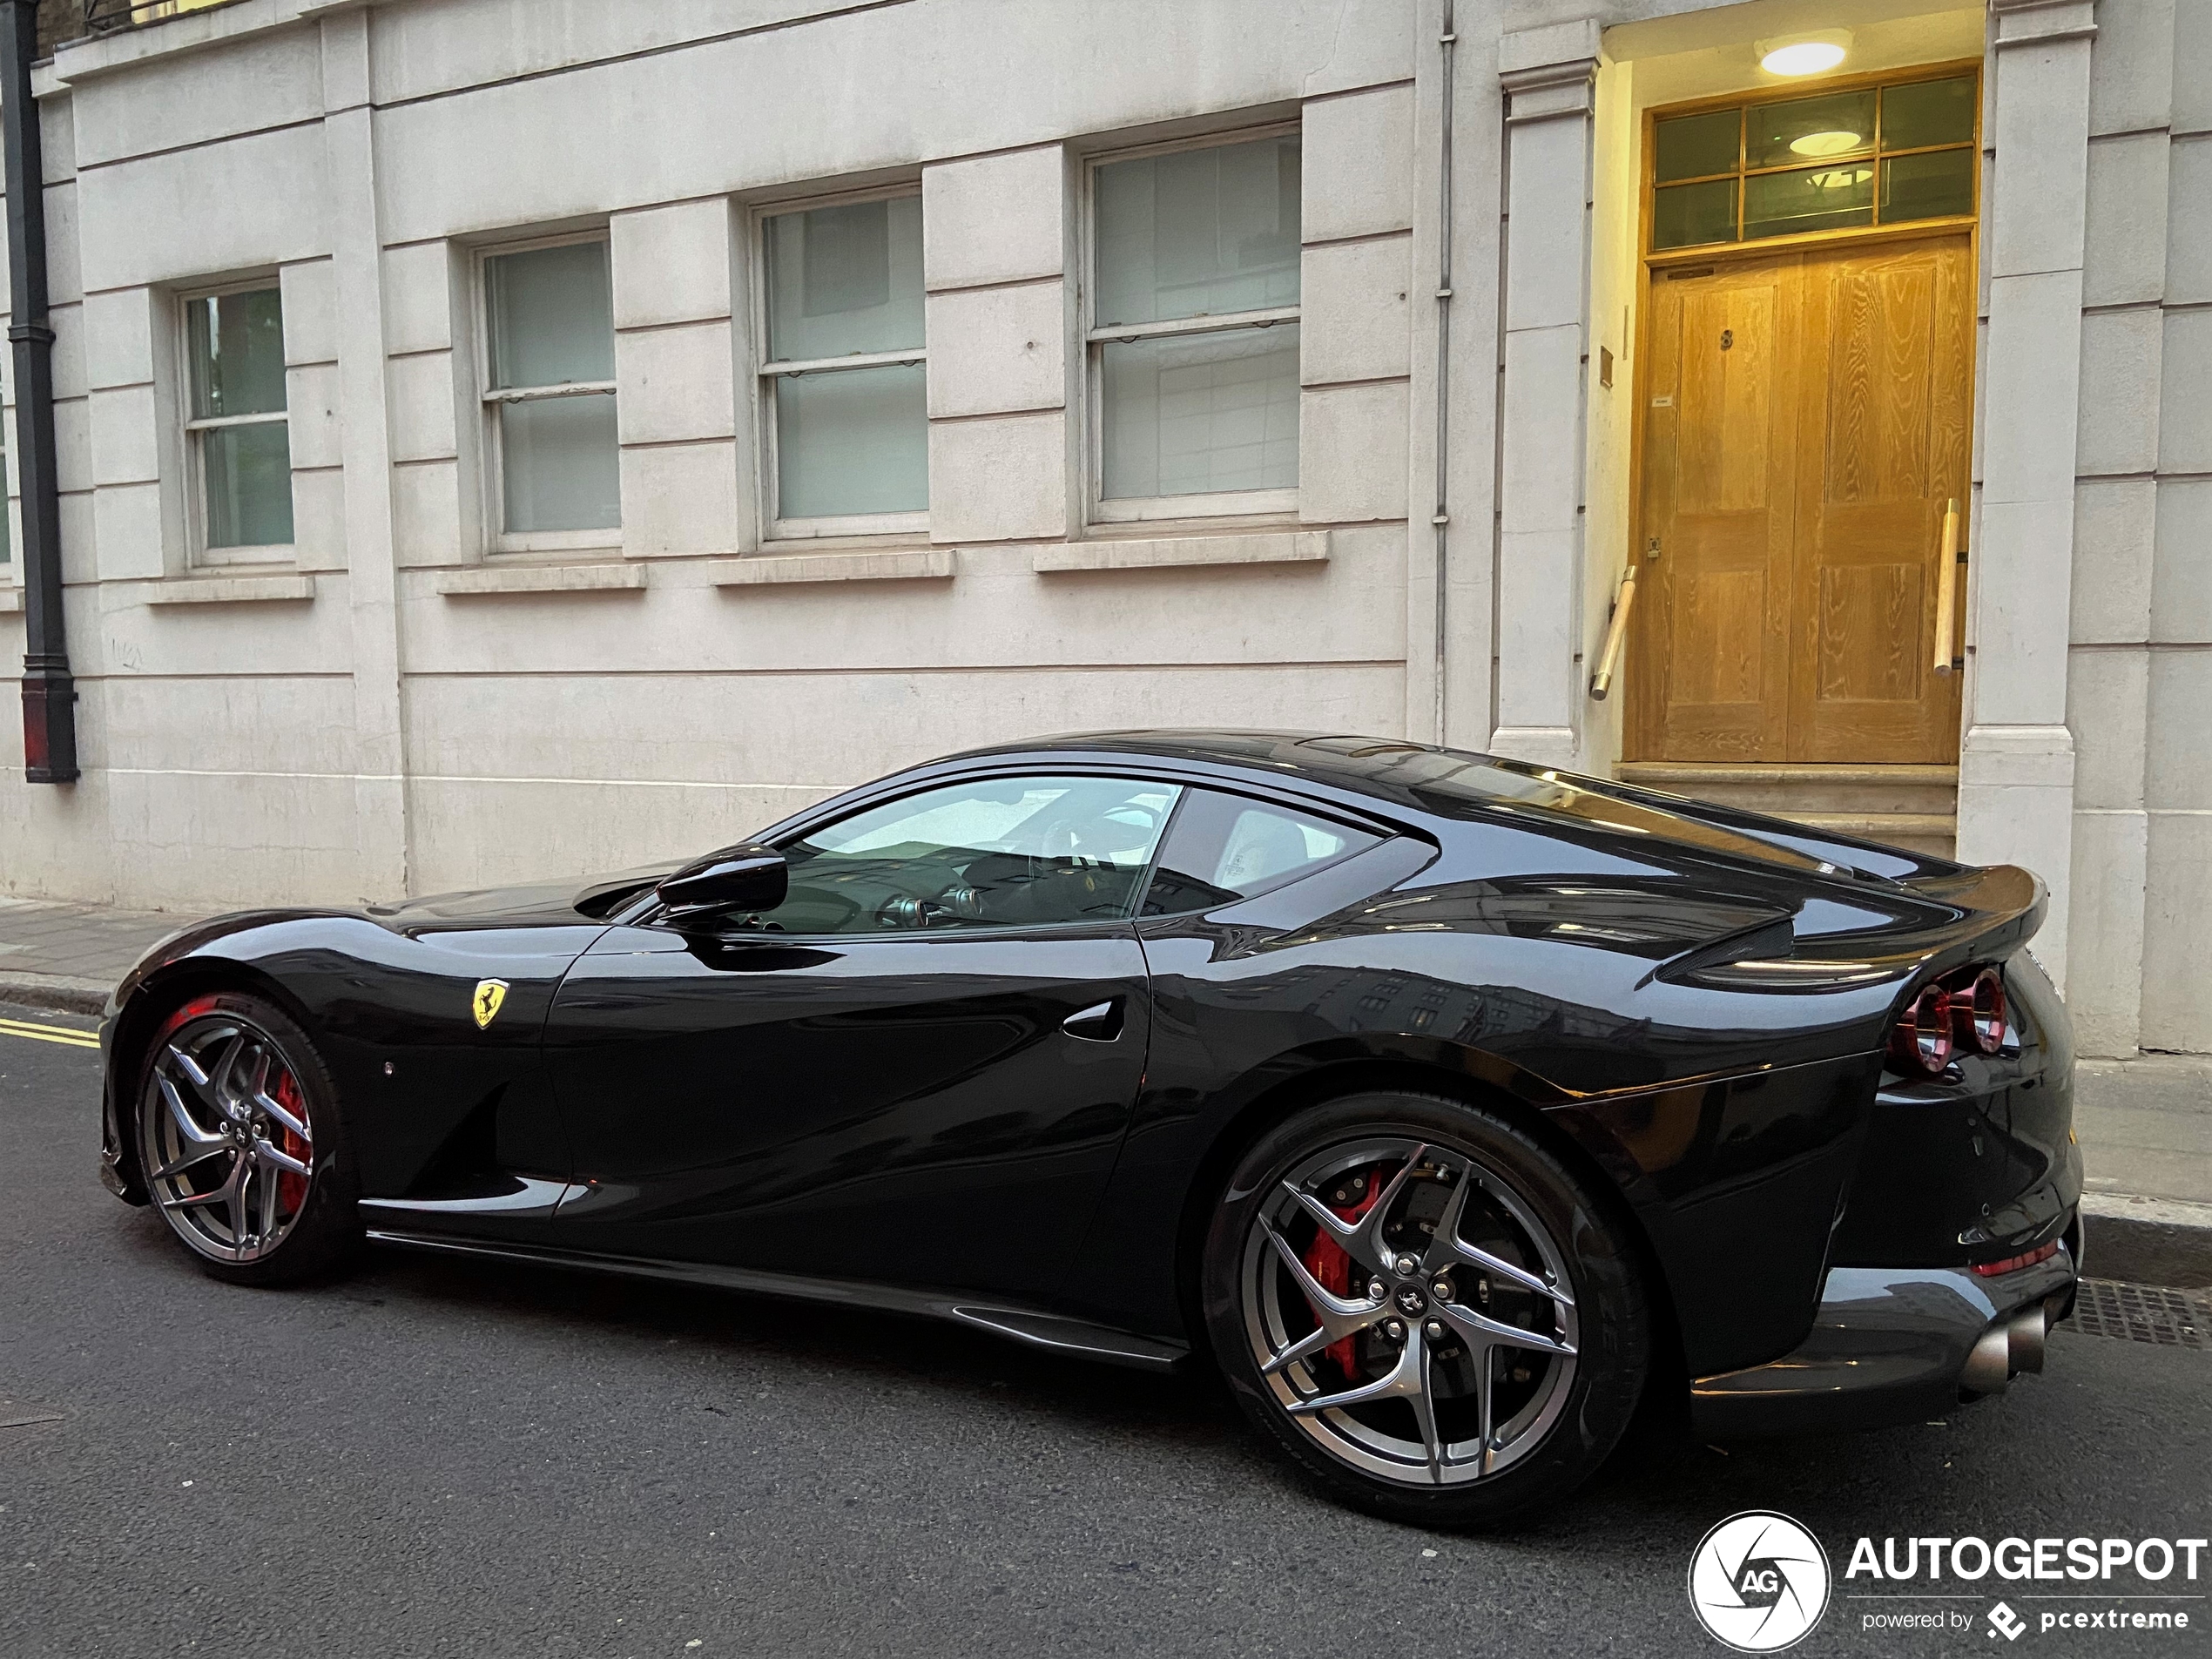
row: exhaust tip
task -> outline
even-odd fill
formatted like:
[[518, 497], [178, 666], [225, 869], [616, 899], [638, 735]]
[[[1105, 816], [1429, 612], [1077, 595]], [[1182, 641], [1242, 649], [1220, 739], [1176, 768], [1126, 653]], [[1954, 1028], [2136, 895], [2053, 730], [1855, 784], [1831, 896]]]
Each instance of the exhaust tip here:
[[2040, 1373], [2044, 1370], [2047, 1312], [2040, 1302], [2016, 1313], [2006, 1326], [2009, 1371], [2013, 1373]]
[[2003, 1393], [2012, 1378], [2023, 1373], [2040, 1373], [2044, 1367], [2047, 1318], [2045, 1305], [2039, 1302], [1991, 1324], [1977, 1339], [1960, 1372], [1958, 1384], [1962, 1393], [1973, 1397]]
[[1976, 1340], [1958, 1378], [1960, 1389], [1969, 1395], [1992, 1395], [2005, 1392], [2012, 1372], [2009, 1324], [2001, 1320], [1992, 1324]]

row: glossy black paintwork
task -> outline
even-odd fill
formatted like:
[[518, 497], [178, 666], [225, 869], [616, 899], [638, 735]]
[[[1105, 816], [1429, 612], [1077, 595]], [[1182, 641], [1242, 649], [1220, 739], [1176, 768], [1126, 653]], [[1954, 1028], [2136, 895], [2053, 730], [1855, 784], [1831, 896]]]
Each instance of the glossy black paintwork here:
[[2040, 1245], [2064, 1231], [2081, 1188], [2082, 1160], [2072, 1130], [2073, 1051], [2069, 1023], [2054, 990], [2032, 958], [2020, 954], [2006, 966], [2011, 1040], [1999, 1055], [1960, 1054], [1943, 1079], [1885, 1076], [1870, 1114], [1866, 1150], [1854, 1188], [1860, 1196], [1838, 1229], [1832, 1259], [1838, 1264], [1872, 1266], [1935, 1265], [2000, 1258]]
[[[360, 1154], [366, 1196], [423, 1209], [406, 1231], [636, 1260], [961, 1292], [1178, 1341], [1197, 1229], [1241, 1145], [1300, 1102], [1362, 1083], [1429, 1089], [1490, 1103], [1610, 1186], [1645, 1243], [1692, 1376], [1773, 1360], [1806, 1337], [1831, 1264], [1987, 1260], [2065, 1224], [2080, 1184], [2069, 1142], [2064, 1010], [2015, 968], [2020, 1051], [1933, 1085], [1885, 1082], [1881, 1050], [1898, 1008], [1934, 974], [2013, 956], [2041, 919], [2041, 890], [2022, 871], [1962, 867], [1625, 787], [1383, 740], [1213, 732], [1105, 735], [975, 752], [879, 780], [758, 834], [779, 844], [863, 806], [968, 772], [1127, 772], [1284, 800], [1367, 826], [1379, 844], [1294, 882], [1204, 914], [1075, 927], [806, 939], [664, 926], [649, 891], [657, 872], [340, 914], [260, 914], [209, 925], [165, 943], [125, 981], [109, 1030], [118, 1076], [132, 1075], [145, 1030], [185, 992], [227, 981], [254, 984], [289, 1002], [327, 1049]], [[1062, 1022], [1108, 997], [1126, 1009], [1113, 1042], [1090, 1042]], [[475, 1029], [470, 994], [488, 976], [513, 987], [489, 1030]], [[120, 1187], [136, 1180], [111, 1106], [108, 1154]]]
[[[583, 1193], [562, 1205], [556, 1232], [575, 1247], [897, 1284], [988, 1287], [1010, 1294], [1050, 1297], [1110, 1171], [1144, 1065], [1149, 1002], [1142, 951], [1126, 924], [934, 935], [846, 936], [797, 943], [751, 933], [677, 934], [659, 927], [610, 928], [577, 964], [556, 1001], [546, 1041]], [[1119, 1034], [1108, 1042], [1068, 1034], [1062, 1022], [1104, 1001], [1121, 1005]]]
[[1835, 1267], [1825, 1276], [1817, 1312], [1802, 1343], [1779, 1361], [1695, 1379], [1691, 1389], [1691, 1424], [1700, 1437], [1718, 1439], [1878, 1427], [1947, 1416], [1959, 1404], [1959, 1376], [1975, 1341], [1993, 1324], [2040, 1301], [2054, 1318], [2070, 1311], [2078, 1264], [2064, 1250], [2041, 1264], [1989, 1279], [1952, 1266]]

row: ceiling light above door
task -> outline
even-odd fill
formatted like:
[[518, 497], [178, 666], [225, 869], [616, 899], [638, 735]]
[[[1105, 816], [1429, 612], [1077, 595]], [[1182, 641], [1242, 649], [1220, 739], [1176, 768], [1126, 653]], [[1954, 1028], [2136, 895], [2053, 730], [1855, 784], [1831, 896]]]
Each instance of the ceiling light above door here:
[[1757, 42], [1761, 66], [1766, 72], [1783, 77], [1797, 78], [1824, 73], [1843, 63], [1851, 41], [1848, 30], [1823, 30], [1802, 36]]

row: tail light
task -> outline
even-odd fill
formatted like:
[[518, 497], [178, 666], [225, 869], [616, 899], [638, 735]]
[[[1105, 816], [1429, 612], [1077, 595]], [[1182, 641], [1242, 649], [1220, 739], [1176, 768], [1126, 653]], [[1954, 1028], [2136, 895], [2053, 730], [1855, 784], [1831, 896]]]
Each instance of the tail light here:
[[1939, 1076], [1949, 1065], [1953, 1051], [1953, 1019], [1951, 993], [1938, 985], [1929, 985], [1918, 995], [1897, 1026], [1890, 1045], [1891, 1056], [1901, 1069], [1930, 1076]]
[[2055, 1256], [2060, 1247], [2058, 1241], [2054, 1240], [2033, 1251], [1993, 1262], [1973, 1264], [1971, 1271], [1982, 1277], [1998, 1277], [2037, 1264]]
[[1952, 1006], [1958, 1022], [1959, 1037], [1981, 1054], [1995, 1054], [2002, 1049], [2006, 1024], [2006, 1000], [2002, 977], [1995, 968], [1985, 968], [1976, 975], [1966, 990], [1953, 995]]
[[1889, 1043], [1890, 1062], [1903, 1073], [1929, 1076], [1941, 1076], [1956, 1054], [1971, 1051], [1990, 1055], [2002, 1051], [2009, 1017], [2002, 974], [1994, 966], [1958, 972], [1922, 988], [1900, 1018]]

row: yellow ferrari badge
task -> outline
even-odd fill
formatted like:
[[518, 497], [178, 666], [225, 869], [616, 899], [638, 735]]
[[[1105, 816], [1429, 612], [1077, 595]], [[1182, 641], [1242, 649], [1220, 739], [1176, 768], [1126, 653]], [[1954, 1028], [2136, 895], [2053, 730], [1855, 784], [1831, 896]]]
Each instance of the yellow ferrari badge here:
[[475, 1022], [480, 1028], [487, 1028], [499, 1012], [509, 987], [507, 981], [496, 979], [486, 979], [477, 982], [472, 1001], [472, 1009]]

